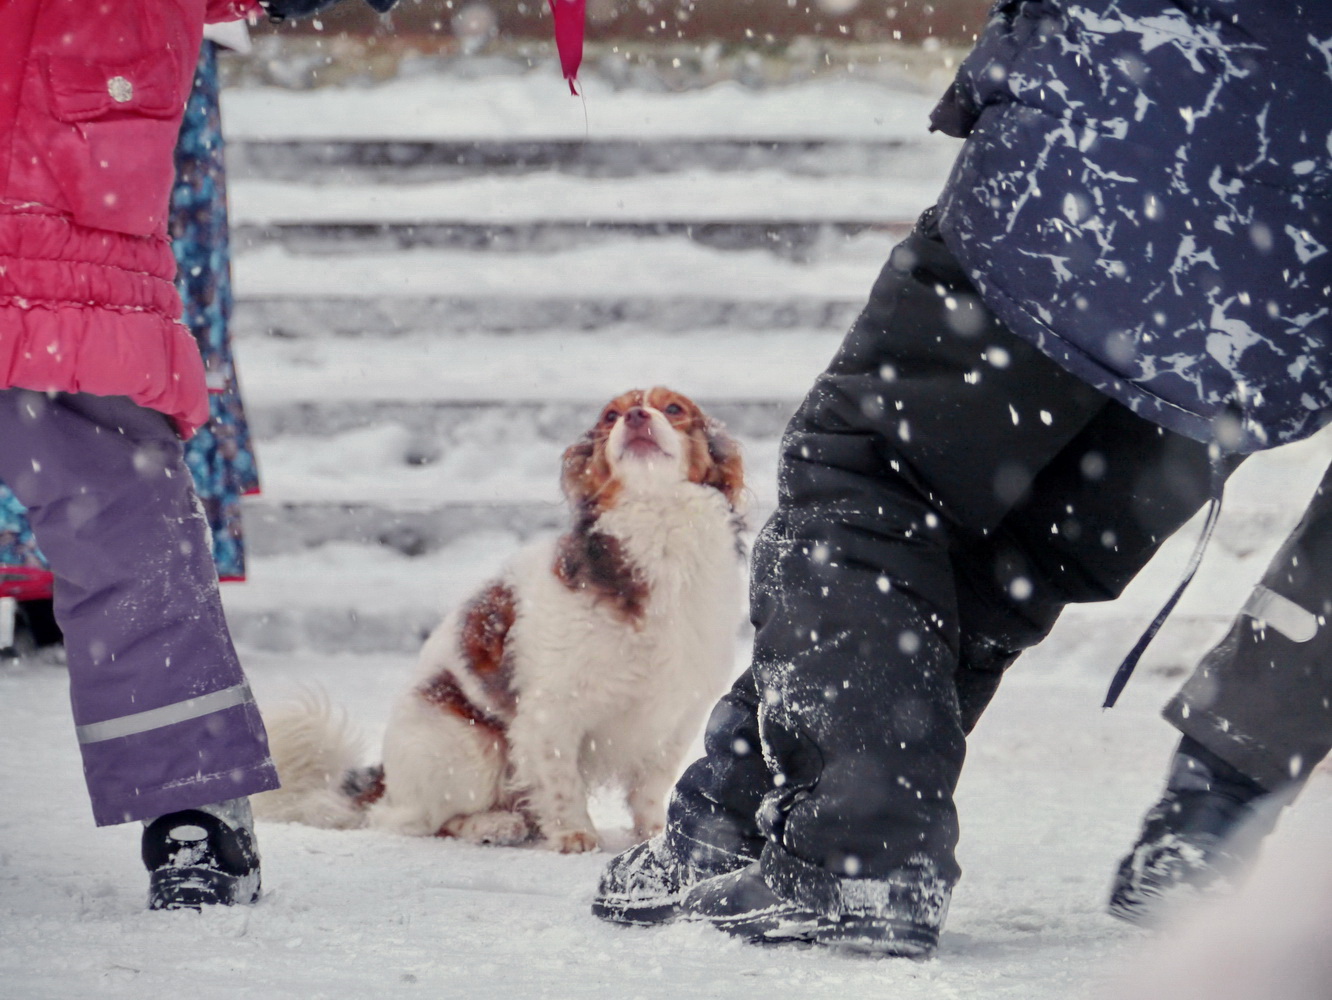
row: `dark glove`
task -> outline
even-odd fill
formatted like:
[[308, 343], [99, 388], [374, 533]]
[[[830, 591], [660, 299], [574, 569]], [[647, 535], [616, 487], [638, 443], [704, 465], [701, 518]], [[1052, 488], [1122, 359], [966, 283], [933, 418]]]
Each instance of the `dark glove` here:
[[[317, 13], [340, 2], [340, 0], [259, 0], [271, 20], [278, 21], [309, 16]], [[364, 0], [367, 4], [380, 13], [388, 12], [398, 0]]]

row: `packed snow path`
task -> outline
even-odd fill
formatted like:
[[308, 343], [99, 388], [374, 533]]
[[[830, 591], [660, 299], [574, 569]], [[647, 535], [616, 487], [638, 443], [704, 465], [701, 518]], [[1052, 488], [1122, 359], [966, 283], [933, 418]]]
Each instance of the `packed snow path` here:
[[[705, 928], [620, 929], [600, 923], [587, 910], [605, 855], [560, 856], [537, 850], [476, 848], [453, 842], [260, 824], [266, 893], [256, 907], [196, 914], [145, 912], [146, 877], [138, 865], [138, 827], [92, 828], [69, 722], [63, 670], [43, 664], [0, 667], [1, 730], [0, 810], [0, 995], [8, 1000], [180, 996], [211, 1000], [368, 1000], [374, 998], [741, 1000], [762, 996], [823, 1000], [878, 997], [901, 1000], [1138, 1000], [1142, 995], [1096, 992], [1138, 965], [1149, 935], [1111, 920], [1102, 910], [1110, 872], [1135, 833], [1138, 817], [1156, 795], [1173, 734], [1155, 715], [1175, 681], [1149, 673], [1135, 680], [1114, 712], [1101, 713], [1105, 650], [1069, 622], [1044, 649], [1019, 663], [973, 738], [959, 794], [964, 872], [937, 958], [930, 961], [874, 960], [800, 947], [766, 948], [741, 945]], [[407, 655], [280, 655], [247, 650], [244, 656], [260, 702], [284, 697], [298, 685], [318, 683], [371, 735], [377, 735], [391, 696], [412, 666]], [[1291, 820], [1304, 829], [1332, 818], [1332, 781], [1318, 774]], [[604, 802], [596, 812], [611, 847], [625, 843], [623, 812]]]

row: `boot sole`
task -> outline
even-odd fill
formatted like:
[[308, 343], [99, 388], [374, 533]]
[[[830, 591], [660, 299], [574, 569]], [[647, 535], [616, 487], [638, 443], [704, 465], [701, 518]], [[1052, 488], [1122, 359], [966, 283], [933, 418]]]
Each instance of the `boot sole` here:
[[607, 922], [630, 926], [649, 927], [673, 922], [682, 915], [681, 903], [684, 896], [682, 892], [669, 897], [659, 898], [649, 902], [638, 900], [617, 901], [613, 899], [599, 898], [593, 901], [591, 911], [594, 916]]
[[822, 919], [814, 933], [814, 941], [822, 946], [881, 957], [898, 957], [920, 959], [931, 957], [938, 948], [938, 931], [902, 921], [888, 921], [872, 918], [845, 917], [839, 920]]
[[850, 916], [834, 920], [827, 917], [816, 917], [798, 909], [728, 918], [697, 918], [723, 932], [755, 944], [772, 944], [805, 943], [877, 957], [929, 958], [937, 951], [938, 931], [905, 922]]
[[741, 913], [731, 916], [710, 916], [685, 912], [686, 919], [692, 922], [703, 923], [729, 935], [753, 943], [812, 943], [819, 920], [807, 911], [787, 904], [766, 909]]
[[149, 910], [200, 910], [205, 906], [249, 905], [257, 901], [260, 891], [259, 872], [254, 872], [241, 876], [233, 876], [207, 868], [161, 869], [150, 874]]

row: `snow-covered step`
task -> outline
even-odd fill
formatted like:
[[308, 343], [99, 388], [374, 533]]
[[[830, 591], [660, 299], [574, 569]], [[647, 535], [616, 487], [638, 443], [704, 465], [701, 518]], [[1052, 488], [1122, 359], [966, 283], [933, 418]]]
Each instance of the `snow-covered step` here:
[[710, 409], [721, 406], [727, 417], [741, 421], [745, 433], [755, 433], [741, 404], [793, 403], [802, 398], [838, 348], [845, 331], [824, 329], [733, 330], [726, 333], [687, 331], [669, 335], [629, 324], [596, 331], [554, 328], [546, 331], [502, 334], [413, 332], [395, 336], [299, 338], [248, 336], [237, 342], [237, 361], [248, 406], [257, 410], [291, 408], [309, 403], [331, 405], [383, 402], [402, 408], [414, 404], [471, 408], [481, 420], [489, 409], [522, 406], [526, 425], [546, 427], [556, 423], [548, 407], [534, 414], [537, 404], [559, 404], [561, 433], [572, 433], [590, 424], [604, 401], [631, 388], [665, 384], [693, 397]]
[[899, 240], [920, 210], [937, 196], [945, 173], [920, 160], [911, 170], [872, 177], [812, 178], [768, 171], [726, 174], [694, 170], [671, 174], [609, 179], [571, 178], [549, 173], [516, 178], [499, 176], [468, 177], [446, 182], [338, 184], [264, 180], [238, 181], [231, 185], [231, 218], [237, 247], [252, 247], [275, 243], [293, 252], [346, 253], [431, 247], [472, 250], [560, 252], [599, 241], [683, 236], [718, 250], [762, 249], [802, 260], [835, 250], [839, 241], [872, 229], [889, 231]]
[[928, 164], [909, 173], [872, 177], [810, 178], [770, 170], [733, 173], [694, 170], [678, 173], [620, 178], [572, 178], [548, 173], [521, 177], [471, 177], [441, 182], [406, 185], [387, 173], [387, 183], [362, 184], [256, 180], [234, 182], [229, 189], [231, 222], [242, 225], [356, 223], [512, 225], [538, 223], [816, 223], [903, 225], [936, 199], [947, 174]]
[[834, 253], [804, 265], [761, 251], [722, 251], [699, 246], [684, 238], [612, 241], [545, 254], [525, 253], [500, 256], [444, 250], [302, 256], [274, 246], [238, 253], [234, 262], [237, 333], [276, 332], [291, 336], [412, 330], [538, 330], [554, 328], [592, 329], [612, 323], [636, 323], [651, 329], [707, 329], [842, 328], [859, 309], [894, 243], [890, 235], [874, 233], [842, 241]]
[[[444, 609], [461, 600], [519, 546], [520, 538], [504, 531], [474, 532], [443, 549], [415, 557], [389, 547], [342, 543], [250, 560], [247, 583], [222, 588], [229, 626], [235, 639], [249, 647], [274, 650], [313, 649], [327, 652], [416, 651], [426, 631], [437, 623]], [[475, 577], [458, 573], [456, 567], [476, 565]]]
[[529, 302], [545, 300], [717, 300], [739, 302], [863, 300], [893, 244], [886, 236], [872, 235], [845, 241], [836, 257], [801, 266], [754, 251], [730, 253], [699, 247], [685, 240], [657, 241], [645, 246], [631, 240], [546, 254], [519, 254], [497, 261], [488, 256], [454, 251], [430, 251], [304, 257], [271, 247], [238, 253], [233, 266], [238, 293], [246, 299], [302, 298], [341, 301], [381, 297], [471, 300], [498, 298]]
[[[319, 447], [329, 436], [356, 432], [385, 424], [399, 425], [410, 431], [412, 443], [404, 459], [405, 464], [429, 464], [442, 449], [481, 441], [497, 449], [532, 440], [563, 449], [589, 427], [588, 415], [612, 396], [608, 394], [594, 402], [590, 399], [571, 402], [516, 399], [513, 403], [498, 402], [491, 398], [400, 402], [388, 399], [351, 399], [326, 403], [313, 400], [253, 407], [250, 416], [251, 429], [266, 443], [292, 436], [310, 438], [310, 447]], [[707, 411], [723, 422], [734, 437], [775, 440], [799, 401], [795, 400], [702, 400]]]
[[418, 506], [408, 508], [395, 505], [399, 499], [342, 501], [322, 498], [300, 501], [278, 502], [266, 496], [248, 499], [245, 508], [245, 529], [251, 560], [264, 561], [341, 545], [365, 551], [389, 550], [412, 558], [429, 554], [478, 535], [500, 532], [521, 540], [559, 529], [567, 520], [566, 510], [558, 499], [539, 501], [524, 497], [468, 502], [453, 496], [431, 504], [418, 498]]
[[239, 337], [270, 336], [303, 339], [325, 336], [386, 337], [401, 333], [427, 331], [441, 336], [457, 333], [538, 333], [550, 330], [596, 331], [628, 325], [657, 335], [711, 330], [719, 333], [816, 329], [844, 333], [861, 310], [871, 285], [867, 283], [857, 297], [791, 298], [778, 291], [768, 300], [688, 295], [671, 296], [665, 287], [658, 288], [655, 297], [610, 294], [594, 298], [568, 294], [546, 297], [369, 295], [363, 298], [331, 298], [293, 294], [251, 297], [240, 290], [233, 314], [233, 334]]
[[712, 139], [728, 142], [789, 141], [920, 142], [956, 148], [956, 141], [927, 131], [929, 114], [938, 96], [880, 82], [832, 77], [788, 86], [753, 88], [730, 82], [688, 91], [617, 89], [591, 72], [585, 79], [583, 100], [571, 99], [559, 76], [544, 68], [539, 72], [494, 74], [463, 80], [445, 75], [402, 76], [383, 84], [297, 91], [274, 87], [235, 87], [222, 91], [222, 114], [230, 141], [452, 141], [457, 143], [540, 141], [596, 143], [642, 141], [664, 144]]
[[[264, 493], [246, 502], [245, 529], [254, 554], [261, 556], [295, 552], [337, 541], [389, 547], [410, 554], [434, 551], [478, 531], [501, 530], [522, 538], [554, 528], [568, 518], [559, 487], [562, 453], [591, 423], [583, 411], [574, 429], [561, 432], [551, 422], [531, 419], [535, 411], [529, 407], [512, 410], [493, 408], [475, 414], [446, 439], [405, 421], [375, 424], [323, 435], [283, 434], [259, 441], [259, 455]], [[774, 502], [776, 457], [783, 414], [766, 425], [767, 436], [757, 439], [736, 435], [746, 462], [750, 490], [746, 501], [765, 516]]]
[[390, 176], [412, 182], [477, 175], [498, 176], [540, 172], [601, 178], [670, 173], [698, 167], [721, 172], [745, 172], [778, 168], [791, 174], [821, 177], [856, 175], [887, 178], [918, 169], [924, 159], [946, 168], [956, 150], [947, 142], [938, 143], [922, 136], [916, 139], [705, 138], [631, 139], [556, 138], [520, 140], [506, 138], [401, 140], [385, 139], [229, 140], [227, 151], [229, 176], [235, 181], [256, 177], [286, 181], [373, 180]]
[[[247, 544], [251, 558], [262, 560], [343, 544], [372, 549], [389, 549], [413, 557], [434, 552], [478, 534], [503, 532], [521, 540], [557, 530], [568, 523], [568, 510], [558, 495], [541, 501], [530, 496], [506, 496], [476, 501], [463, 500], [461, 487], [433, 502], [421, 497], [404, 498], [392, 491], [383, 499], [342, 501], [323, 497], [291, 502], [277, 502], [264, 496], [247, 499], [244, 516]], [[755, 470], [769, 473], [756, 479], [758, 496], [750, 498], [747, 517], [755, 526], [766, 520], [772, 509], [775, 462], [761, 455]], [[482, 483], [476, 492], [485, 493], [487, 484]], [[547, 484], [547, 492], [558, 493]]]
[[873, 230], [892, 234], [894, 243], [909, 231], [909, 223], [874, 224], [842, 221], [818, 222], [748, 221], [606, 222], [590, 219], [584, 222], [543, 221], [509, 224], [461, 222], [282, 222], [239, 225], [233, 228], [233, 245], [243, 249], [275, 244], [292, 253], [355, 253], [411, 250], [425, 248], [510, 253], [518, 251], [551, 253], [610, 240], [681, 238], [718, 250], [762, 250], [791, 260], [804, 261], [820, 255], [837, 242]]

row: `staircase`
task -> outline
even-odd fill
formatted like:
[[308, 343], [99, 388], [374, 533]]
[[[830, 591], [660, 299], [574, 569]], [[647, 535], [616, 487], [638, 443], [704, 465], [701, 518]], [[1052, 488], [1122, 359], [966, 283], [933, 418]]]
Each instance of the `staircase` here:
[[[259, 452], [265, 494], [246, 506], [252, 581], [225, 594], [234, 633], [245, 644], [274, 650], [413, 651], [445, 606], [460, 599], [524, 539], [565, 521], [557, 485], [560, 454], [588, 425], [606, 400], [630, 387], [665, 383], [691, 395], [743, 442], [757, 527], [774, 501], [776, 448], [781, 428], [856, 316], [887, 253], [942, 186], [957, 144], [924, 131], [930, 100], [909, 88], [847, 80], [754, 90], [726, 86], [679, 94], [608, 89], [588, 80], [584, 103], [567, 98], [554, 75], [409, 76], [375, 87], [298, 91], [239, 87], [223, 97], [231, 174], [238, 366]], [[1261, 485], [1237, 490], [1215, 546], [1229, 590], [1197, 584], [1176, 618], [1214, 625], [1228, 617], [1297, 513], [1288, 497], [1311, 490], [1327, 448], [1320, 442], [1266, 467]], [[1112, 633], [1149, 614], [1159, 586], [1126, 603]]]
[[744, 444], [757, 525], [773, 502], [776, 442], [793, 408], [837, 347], [888, 252], [943, 181], [952, 145], [923, 131], [929, 103], [922, 95], [868, 85], [657, 95], [587, 86], [586, 106], [563, 95], [553, 75], [467, 79], [435, 76], [340, 92], [239, 88], [225, 95], [237, 301], [234, 325], [238, 365], [259, 454], [265, 493], [246, 504], [245, 526], [251, 553], [250, 583], [225, 591], [237, 640], [269, 649], [415, 650], [425, 629], [523, 540], [565, 522], [558, 490], [559, 458], [609, 398], [631, 387], [665, 383], [693, 396]]

